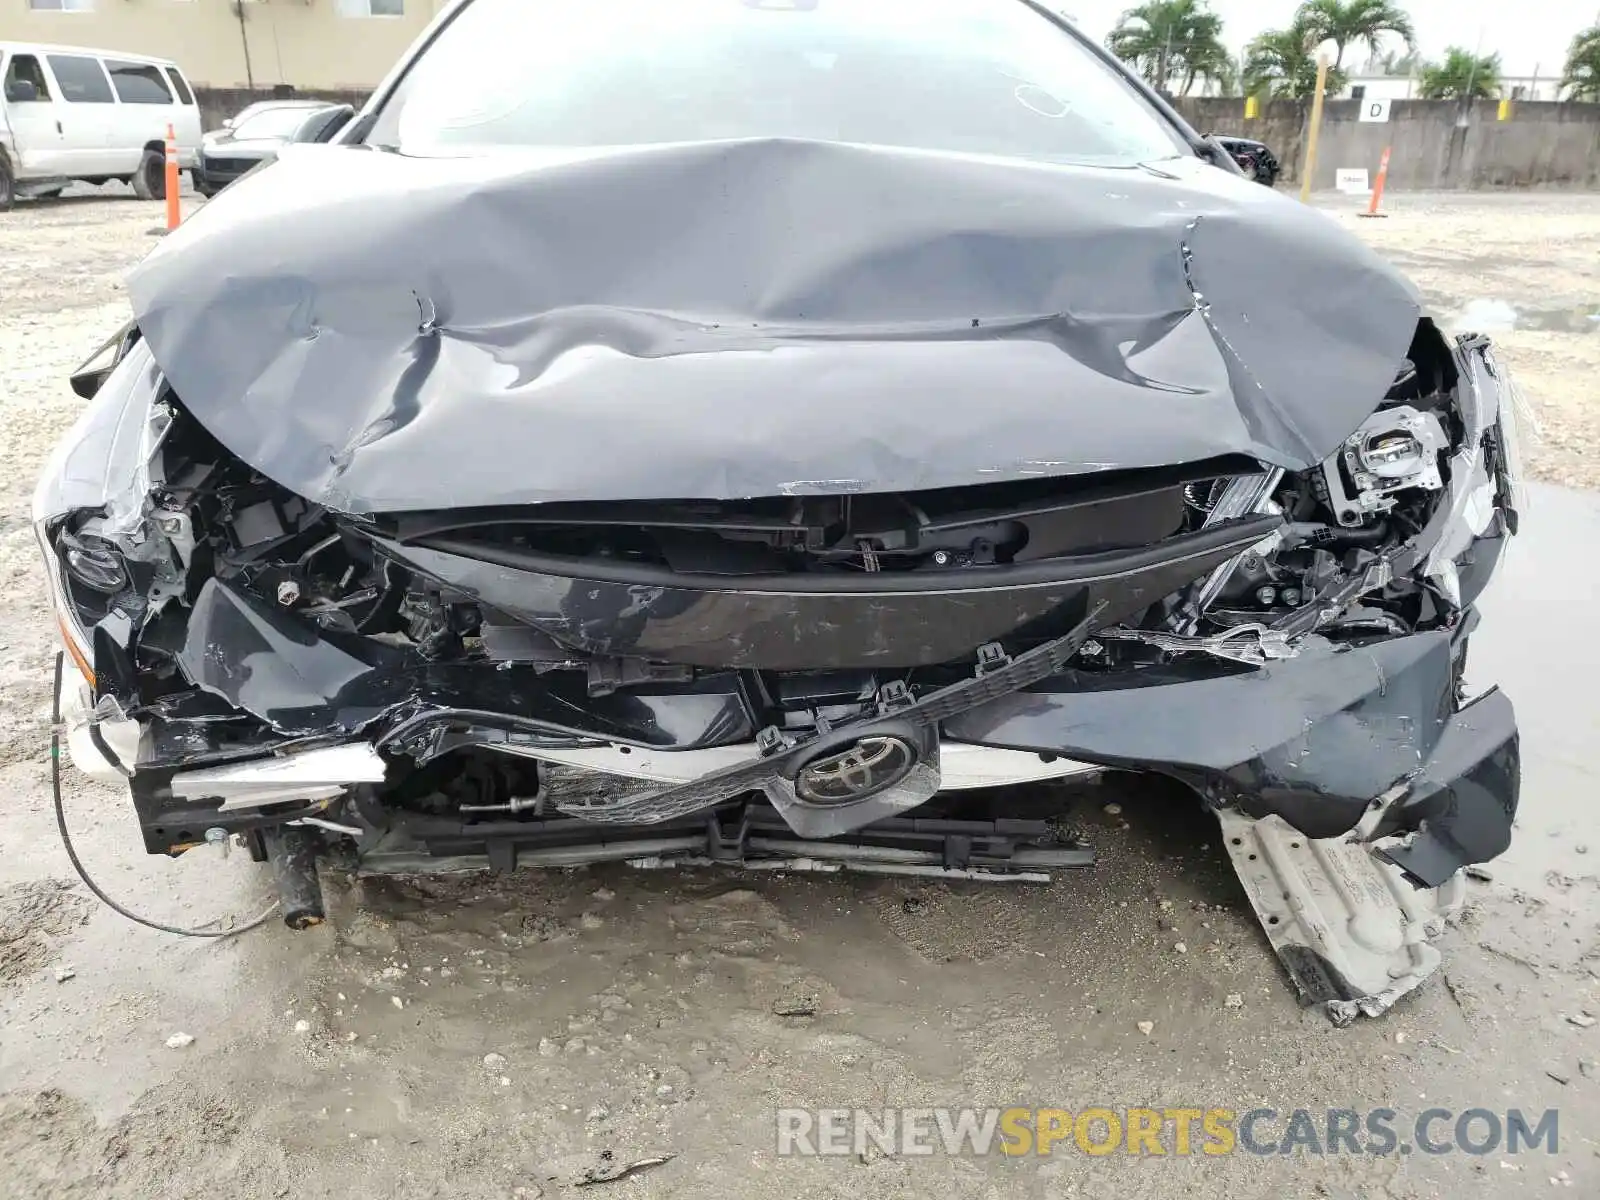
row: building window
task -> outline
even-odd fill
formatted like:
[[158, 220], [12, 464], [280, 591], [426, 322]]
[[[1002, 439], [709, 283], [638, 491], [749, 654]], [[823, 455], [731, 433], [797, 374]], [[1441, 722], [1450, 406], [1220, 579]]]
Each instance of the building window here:
[[1526, 85], [1514, 85], [1511, 90], [1511, 99], [1516, 100], [1521, 100], [1527, 98], [1528, 89]]
[[123, 103], [167, 105], [173, 103], [172, 95], [159, 68], [154, 65], [107, 59], [106, 64], [119, 97]]
[[348, 17], [399, 17], [404, 15], [404, 0], [337, 0], [337, 9], [340, 15]]
[[110, 85], [98, 60], [90, 57], [51, 54], [47, 56], [50, 68], [60, 86], [64, 100], [73, 103], [114, 103], [114, 98]]
[[36, 11], [87, 12], [94, 12], [95, 4], [94, 0], [29, 0], [29, 8]]
[[47, 84], [41, 67], [34, 55], [14, 54], [11, 58], [4, 80], [4, 94], [8, 100], [13, 94], [13, 84], [28, 84], [34, 88], [34, 102], [49, 102], [51, 98], [51, 90]]
[[1351, 98], [1358, 101], [1364, 99], [1366, 94], [1366, 85], [1354, 85], [1351, 89]]

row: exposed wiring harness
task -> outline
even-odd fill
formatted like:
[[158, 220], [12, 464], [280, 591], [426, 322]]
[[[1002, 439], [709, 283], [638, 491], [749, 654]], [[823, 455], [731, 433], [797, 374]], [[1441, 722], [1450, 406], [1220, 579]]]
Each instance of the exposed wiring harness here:
[[61, 783], [60, 750], [60, 693], [63, 677], [63, 653], [58, 651], [55, 662], [51, 720], [51, 780], [56, 821], [62, 844], [75, 871], [89, 890], [106, 905], [124, 917], [140, 925], [163, 932], [181, 936], [205, 938], [226, 938], [240, 935], [263, 925], [279, 906], [276, 900], [259, 916], [245, 924], [231, 929], [184, 928], [166, 924], [137, 915], [107, 895], [92, 878], [77, 855], [66, 824]]

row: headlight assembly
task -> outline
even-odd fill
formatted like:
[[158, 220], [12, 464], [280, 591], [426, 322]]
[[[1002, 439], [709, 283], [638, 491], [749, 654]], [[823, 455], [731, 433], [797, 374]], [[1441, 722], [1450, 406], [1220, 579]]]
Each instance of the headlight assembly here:
[[64, 647], [79, 671], [92, 688], [96, 683], [93, 665], [92, 638], [84, 626], [68, 593], [63, 576], [63, 564], [51, 541], [50, 533], [45, 523], [35, 524], [35, 530], [45, 561], [45, 574], [51, 602]]
[[74, 582], [96, 593], [114, 595], [126, 588], [130, 581], [123, 556], [116, 548], [100, 539], [78, 536], [63, 532], [59, 542], [59, 559], [68, 577]]
[[145, 537], [146, 509], [152, 485], [152, 463], [172, 419], [160, 396], [165, 383], [145, 344], [125, 330], [120, 336], [116, 360], [71, 429], [50, 457], [33, 496], [32, 518], [45, 563], [47, 581], [65, 648], [88, 682], [94, 683], [92, 629], [130, 588], [129, 548]]
[[1439, 463], [1441, 454], [1448, 450], [1448, 440], [1438, 415], [1402, 404], [1375, 412], [1346, 441], [1340, 452], [1322, 466], [1322, 483], [1329, 507], [1339, 525], [1353, 528], [1392, 510], [1397, 505], [1393, 494], [1412, 488], [1436, 492], [1442, 485]]

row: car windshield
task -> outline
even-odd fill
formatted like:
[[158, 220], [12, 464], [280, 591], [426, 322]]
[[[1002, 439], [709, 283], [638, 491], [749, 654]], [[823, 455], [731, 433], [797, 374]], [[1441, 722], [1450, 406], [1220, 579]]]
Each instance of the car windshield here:
[[751, 138], [796, 138], [1017, 157], [1062, 162], [1130, 163], [1190, 153], [1176, 129], [1082, 42], [1021, 0], [589, 0], [473, 0], [422, 53], [383, 108], [369, 141], [413, 155], [458, 155], [509, 147], [594, 147]]
[[300, 107], [261, 110], [244, 118], [233, 126], [232, 134], [235, 139], [291, 139], [314, 110]]

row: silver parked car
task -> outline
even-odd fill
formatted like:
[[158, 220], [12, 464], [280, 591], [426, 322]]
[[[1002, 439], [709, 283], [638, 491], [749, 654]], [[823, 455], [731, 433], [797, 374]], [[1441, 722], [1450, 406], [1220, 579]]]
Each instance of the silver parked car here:
[[251, 106], [219, 130], [206, 133], [195, 175], [196, 190], [209, 197], [261, 163], [274, 160], [283, 145], [295, 142], [327, 142], [354, 117], [355, 109], [346, 104], [302, 100], [298, 101], [263, 102]]

